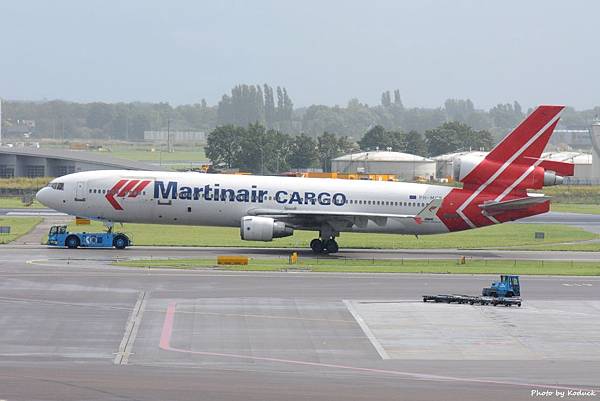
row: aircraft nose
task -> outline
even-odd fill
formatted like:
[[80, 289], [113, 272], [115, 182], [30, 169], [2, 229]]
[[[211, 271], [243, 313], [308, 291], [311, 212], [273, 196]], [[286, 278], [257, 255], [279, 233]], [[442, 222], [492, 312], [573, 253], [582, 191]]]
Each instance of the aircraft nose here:
[[41, 189], [36, 193], [36, 198], [39, 202], [48, 207], [52, 207], [51, 202], [51, 193], [52, 189], [49, 187], [45, 187]]

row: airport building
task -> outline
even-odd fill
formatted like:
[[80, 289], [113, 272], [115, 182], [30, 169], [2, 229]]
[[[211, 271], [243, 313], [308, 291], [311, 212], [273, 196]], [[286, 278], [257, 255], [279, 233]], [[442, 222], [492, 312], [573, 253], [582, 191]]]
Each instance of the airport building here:
[[[600, 156], [596, 156], [589, 153], [574, 151], [561, 151], [559, 152], [546, 152], [542, 154], [542, 158], [550, 160], [567, 162], [575, 165], [573, 177], [565, 177], [565, 183], [569, 184], [592, 185], [600, 184], [600, 173], [594, 169], [600, 169], [599, 162], [594, 165], [593, 160], [600, 160]], [[433, 158], [436, 162], [436, 173], [438, 178], [446, 178], [451, 179], [453, 175], [453, 165], [455, 159], [465, 156], [485, 157], [488, 152], [456, 152], [437, 156]], [[597, 128], [600, 130], [600, 124]], [[600, 132], [598, 134], [600, 141]]]
[[205, 132], [197, 131], [144, 131], [144, 141], [150, 142], [161, 143], [167, 143], [169, 142], [175, 144], [197, 143], [202, 142], [203, 144], [206, 140], [206, 136]]
[[439, 155], [432, 158], [436, 163], [436, 176], [441, 179], [445, 178], [450, 180], [453, 176], [453, 168], [454, 160], [463, 156], [471, 155], [475, 157], [485, 157], [487, 154], [487, 152], [475, 151], [465, 151], [461, 152], [456, 152], [445, 154]]
[[600, 182], [600, 121], [597, 121], [592, 124], [590, 135], [591, 133], [592, 153], [592, 173], [595, 178]]
[[118, 169], [156, 171], [166, 168], [146, 163], [113, 158], [105, 154], [57, 149], [52, 149], [0, 147], [0, 178], [25, 177], [56, 177], [76, 172], [96, 170]]
[[342, 173], [383, 174], [387, 174], [394, 175], [403, 180], [413, 180], [417, 178], [423, 178], [429, 180], [435, 179], [436, 175], [436, 164], [435, 160], [416, 155], [401, 152], [383, 151], [368, 151], [341, 156], [332, 160], [332, 171]]

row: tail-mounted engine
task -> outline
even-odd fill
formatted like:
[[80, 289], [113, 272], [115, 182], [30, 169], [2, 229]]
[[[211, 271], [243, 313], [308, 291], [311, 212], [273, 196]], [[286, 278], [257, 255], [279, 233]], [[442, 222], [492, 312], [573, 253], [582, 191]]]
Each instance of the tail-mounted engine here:
[[270, 241], [274, 238], [284, 237], [293, 235], [293, 228], [285, 225], [285, 223], [276, 221], [272, 218], [267, 217], [245, 216], [241, 218], [240, 235], [242, 240], [259, 241]]
[[[511, 163], [492, 160], [487, 159], [485, 154], [465, 155], [453, 160], [453, 179], [469, 186], [479, 186], [489, 181], [490, 186], [495, 187], [507, 188], [514, 185], [513, 189], [540, 189], [545, 186], [559, 185], [563, 183], [564, 176], [573, 176], [575, 166], [571, 163], [556, 161], [527, 158], [516, 159]], [[493, 172], [501, 172], [490, 181], [489, 174], [474, 173], [475, 167]], [[523, 179], [519, 180], [525, 172], [527, 174]]]

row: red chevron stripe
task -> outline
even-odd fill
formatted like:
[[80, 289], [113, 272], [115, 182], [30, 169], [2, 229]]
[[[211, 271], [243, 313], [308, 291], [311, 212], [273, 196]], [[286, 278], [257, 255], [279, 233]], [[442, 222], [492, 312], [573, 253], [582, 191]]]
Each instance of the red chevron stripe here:
[[105, 196], [108, 202], [112, 205], [114, 209], [119, 210], [123, 210], [121, 206], [116, 200], [114, 197], [115, 195], [119, 190], [128, 180], [123, 179], [121, 180], [120, 180], [109, 190]]
[[150, 180], [143, 180], [132, 190], [129, 196], [130, 197], [137, 197], [150, 182]]
[[126, 186], [121, 189], [117, 196], [120, 197], [125, 197], [130, 190], [139, 183], [140, 180], [132, 180], [128, 182]]

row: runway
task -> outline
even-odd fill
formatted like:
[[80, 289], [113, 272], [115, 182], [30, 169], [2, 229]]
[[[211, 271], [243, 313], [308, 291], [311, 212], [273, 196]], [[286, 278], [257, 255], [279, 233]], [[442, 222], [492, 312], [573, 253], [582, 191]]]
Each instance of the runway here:
[[[597, 316], [600, 310], [600, 277], [522, 277], [525, 303], [522, 309], [484, 309], [470, 306], [422, 304], [420, 296], [425, 293], [477, 293], [493, 279], [488, 276], [393, 274], [357, 274], [282, 272], [259, 273], [200, 270], [129, 269], [109, 265], [115, 252], [50, 249], [37, 246], [0, 247], [0, 302], [2, 306], [0, 340], [0, 398], [11, 400], [290, 400], [400, 400], [482, 400], [530, 399], [532, 390], [598, 389], [600, 385], [600, 342]], [[133, 249], [122, 252], [130, 257], [155, 252], [169, 256], [193, 254], [198, 249]], [[460, 327], [470, 327], [469, 336], [444, 334], [444, 325], [454, 332]], [[434, 345], [446, 344], [444, 354], [428, 351]], [[502, 356], [490, 352], [500, 346], [508, 351]], [[489, 325], [498, 326], [499, 332], [490, 337]], [[382, 358], [377, 342], [390, 358]], [[453, 328], [448, 316], [461, 325]], [[443, 325], [431, 330], [436, 321]]]

